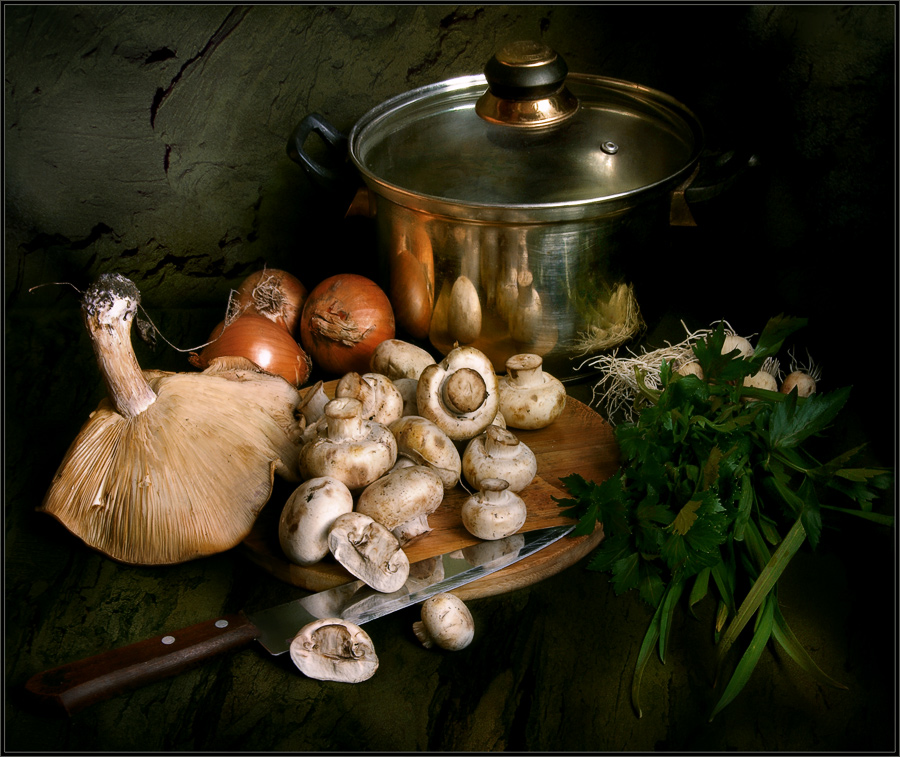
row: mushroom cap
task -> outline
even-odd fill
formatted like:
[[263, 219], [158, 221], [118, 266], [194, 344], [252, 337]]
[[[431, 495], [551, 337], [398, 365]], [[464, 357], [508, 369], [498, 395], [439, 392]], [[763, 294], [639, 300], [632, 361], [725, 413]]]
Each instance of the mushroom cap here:
[[305, 478], [328, 476], [339, 479], [354, 492], [360, 490], [387, 472], [396, 463], [397, 453], [396, 440], [388, 428], [382, 424], [359, 418], [361, 403], [354, 398], [339, 398], [327, 403], [325, 417], [309, 429], [299, 453], [299, 470]]
[[388, 593], [396, 591], [403, 587], [409, 575], [410, 564], [397, 539], [390, 530], [367, 515], [355, 511], [338, 516], [332, 525], [328, 538], [329, 548], [335, 559], [352, 574], [375, 590]]
[[[493, 365], [484, 353], [472, 346], [462, 346], [451, 349], [441, 362], [425, 367], [419, 378], [417, 388], [417, 405], [419, 414], [435, 423], [454, 441], [472, 439], [492, 423], [499, 409], [499, 392], [498, 379], [493, 370]], [[484, 385], [476, 386], [474, 380], [476, 375]]]
[[461, 599], [452, 593], [444, 592], [427, 599], [421, 606], [421, 621], [413, 624], [413, 631], [421, 643], [427, 648], [435, 646], [452, 651], [458, 651], [468, 646], [474, 638], [475, 626], [473, 617], [469, 609]]
[[355, 510], [370, 517], [395, 533], [403, 543], [424, 530], [414, 534], [404, 527], [416, 520], [424, 523], [424, 529], [427, 530], [427, 516], [434, 512], [443, 501], [444, 489], [442, 480], [434, 470], [424, 465], [412, 465], [394, 470], [367, 486], [359, 495]]
[[69, 447], [38, 510], [50, 514], [91, 547], [122, 563], [141, 565], [174, 564], [228, 550], [244, 539], [270, 496], [275, 472], [290, 480], [300, 480], [297, 465], [300, 427], [293, 414], [300, 398], [297, 390], [281, 377], [265, 373], [243, 358], [220, 358], [201, 373], [143, 372], [157, 400], [129, 419], [117, 413], [108, 397], [101, 401]]
[[388, 339], [380, 343], [375, 349], [370, 359], [370, 367], [372, 372], [382, 374], [394, 381], [401, 378], [418, 379], [423, 369], [437, 361], [424, 349], [413, 344], [399, 339]]
[[564, 385], [556, 378], [542, 370], [542, 358], [536, 354], [525, 353], [512, 356], [506, 362], [508, 373], [498, 378], [500, 397], [500, 410], [509, 427], [523, 429], [541, 429], [551, 424], [562, 412], [565, 406], [567, 394]]
[[435, 423], [421, 416], [412, 415], [401, 418], [388, 426], [397, 441], [398, 456], [409, 458], [418, 464], [430, 467], [439, 475], [446, 490], [450, 490], [458, 483], [461, 473], [461, 459], [459, 451], [454, 443]]
[[335, 390], [335, 397], [350, 397], [358, 399], [362, 404], [362, 417], [367, 420], [373, 420], [386, 426], [403, 415], [404, 399], [400, 391], [387, 376], [376, 373], [366, 373], [348, 372], [338, 380]]
[[290, 649], [291, 659], [301, 672], [309, 678], [350, 683], [362, 682], [372, 677], [376, 671], [379, 663], [371, 638], [358, 625], [340, 618], [323, 618], [315, 621], [303, 627], [291, 642]]
[[296, 488], [284, 505], [279, 522], [279, 543], [286, 557], [292, 562], [299, 565], [313, 565], [329, 554], [328, 533], [335, 519], [340, 515], [352, 511], [354, 504], [352, 494], [344, 483], [328, 476], [309, 479]]
[[491, 541], [505, 538], [514, 534], [521, 528], [527, 517], [527, 506], [520, 496], [508, 489], [508, 483], [502, 479], [488, 478], [481, 482], [481, 491], [475, 493], [466, 500], [461, 509], [461, 519], [464, 527], [473, 535], [481, 539]]
[[472, 487], [480, 489], [483, 481], [492, 478], [508, 481], [510, 491], [517, 492], [523, 490], [534, 478], [537, 472], [537, 460], [534, 452], [511, 432], [496, 425], [491, 425], [486, 431], [470, 441], [467, 445], [462, 456], [462, 474]]

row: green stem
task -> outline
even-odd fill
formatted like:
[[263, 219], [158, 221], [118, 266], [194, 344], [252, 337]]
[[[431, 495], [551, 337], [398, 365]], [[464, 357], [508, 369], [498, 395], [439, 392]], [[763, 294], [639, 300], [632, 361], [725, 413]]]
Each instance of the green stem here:
[[662, 394], [662, 391], [652, 389], [646, 385], [644, 378], [644, 373], [636, 365], [634, 369], [637, 386], [639, 393], [655, 405], [657, 404]]
[[806, 531], [798, 518], [757, 578], [740, 607], [736, 615], [727, 628], [720, 642], [717, 664], [719, 668], [735, 640], [774, 586], [793, 556], [806, 538]]

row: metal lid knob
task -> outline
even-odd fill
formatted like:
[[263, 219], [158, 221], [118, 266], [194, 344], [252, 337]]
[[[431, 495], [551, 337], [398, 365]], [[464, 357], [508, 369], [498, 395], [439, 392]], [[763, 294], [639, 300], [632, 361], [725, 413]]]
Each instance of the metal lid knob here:
[[476, 113], [485, 120], [512, 126], [539, 127], [555, 124], [570, 117], [578, 108], [578, 101], [565, 86], [568, 68], [563, 58], [543, 43], [525, 40], [509, 43], [499, 48], [485, 66], [484, 73], [489, 88], [476, 104]]

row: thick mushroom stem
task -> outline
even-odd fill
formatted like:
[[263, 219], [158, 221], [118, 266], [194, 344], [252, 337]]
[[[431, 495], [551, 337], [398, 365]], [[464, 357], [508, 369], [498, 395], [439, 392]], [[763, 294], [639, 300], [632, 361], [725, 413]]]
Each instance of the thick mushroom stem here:
[[542, 366], [543, 362], [541, 356], [531, 353], [523, 353], [509, 358], [506, 363], [507, 372], [511, 383], [520, 388], [542, 386], [544, 382]]
[[342, 442], [355, 440], [366, 434], [361, 413], [362, 405], [358, 400], [351, 398], [337, 398], [328, 402], [325, 407], [325, 415], [327, 419], [327, 438], [334, 442]]
[[487, 397], [487, 388], [484, 380], [478, 372], [470, 368], [464, 367], [452, 373], [442, 385], [442, 397], [447, 407], [452, 411], [458, 414], [465, 414], [474, 412], [482, 406]]
[[516, 457], [520, 454], [520, 440], [511, 432], [496, 425], [490, 425], [485, 433], [484, 444], [485, 451], [489, 457], [493, 458], [512, 459]]
[[130, 418], [140, 414], [156, 401], [157, 397], [147, 382], [137, 361], [131, 341], [131, 325], [140, 301], [140, 292], [131, 280], [118, 274], [102, 274], [84, 294], [82, 304], [82, 312], [99, 366], [108, 390], [109, 398], [120, 415]]

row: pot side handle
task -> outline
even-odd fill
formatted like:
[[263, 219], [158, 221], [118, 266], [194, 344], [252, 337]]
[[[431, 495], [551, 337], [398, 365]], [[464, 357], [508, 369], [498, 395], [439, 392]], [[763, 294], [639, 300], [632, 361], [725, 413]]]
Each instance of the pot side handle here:
[[[348, 182], [348, 153], [347, 138], [320, 114], [311, 112], [300, 121], [287, 143], [287, 153], [290, 158], [304, 169], [312, 179], [327, 189], [336, 190], [344, 189]], [[331, 154], [336, 156], [335, 167], [326, 166], [311, 157], [305, 150], [304, 144], [311, 133], [315, 133], [323, 140]]]
[[705, 202], [717, 197], [730, 189], [733, 184], [742, 178], [747, 171], [759, 165], [759, 157], [750, 149], [734, 149], [701, 154], [696, 170], [673, 192], [670, 209], [670, 224], [676, 226], [696, 226], [690, 207], [695, 204]]

